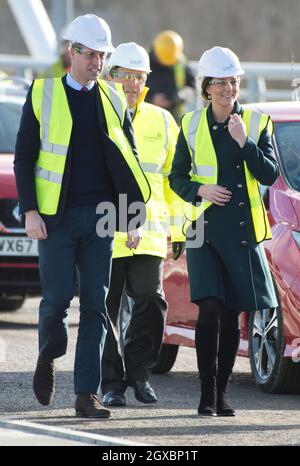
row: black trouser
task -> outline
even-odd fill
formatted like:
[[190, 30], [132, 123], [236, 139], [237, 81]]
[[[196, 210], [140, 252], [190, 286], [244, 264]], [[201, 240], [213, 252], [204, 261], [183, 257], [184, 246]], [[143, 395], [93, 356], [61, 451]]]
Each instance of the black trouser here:
[[[108, 323], [108, 329], [102, 362], [102, 382], [101, 386], [103, 394], [112, 389], [123, 391], [136, 380], [145, 381], [149, 379], [152, 368], [156, 365], [163, 337], [165, 318], [167, 306], [162, 289], [163, 265], [164, 260], [159, 257], [147, 255], [135, 255], [130, 257], [113, 259], [110, 287], [107, 299]], [[118, 328], [120, 313], [129, 309], [131, 315], [130, 322], [123, 336]], [[123, 359], [120, 345], [121, 338], [123, 342]], [[126, 373], [125, 379], [124, 366]]]
[[239, 344], [240, 335], [239, 324], [239, 314], [235, 311], [224, 307], [222, 302], [215, 298], [207, 298], [199, 301], [199, 317], [196, 325], [195, 338], [199, 375], [201, 379], [213, 377], [217, 377], [218, 385], [220, 390], [224, 390], [233, 368]]

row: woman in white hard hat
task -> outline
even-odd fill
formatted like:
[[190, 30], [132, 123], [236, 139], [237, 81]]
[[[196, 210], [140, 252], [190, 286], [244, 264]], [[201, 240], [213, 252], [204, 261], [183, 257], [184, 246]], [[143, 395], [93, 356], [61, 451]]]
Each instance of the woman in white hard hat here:
[[278, 176], [279, 168], [274, 156], [271, 140], [272, 124], [268, 116], [241, 107], [237, 100], [240, 86], [240, 77], [244, 72], [238, 58], [231, 50], [221, 47], [215, 47], [204, 52], [199, 61], [199, 73], [202, 78], [202, 96], [210, 103], [206, 108], [186, 114], [183, 118], [170, 177], [171, 188], [185, 200], [192, 204], [188, 217], [192, 224], [188, 230], [189, 236], [198, 221], [204, 217], [204, 242], [200, 248], [191, 242], [187, 252], [187, 260], [190, 285], [191, 301], [199, 305], [199, 317], [196, 325], [195, 340], [199, 373], [201, 380], [201, 398], [197, 413], [208, 416], [235, 416], [235, 411], [230, 406], [226, 397], [226, 389], [233, 367], [240, 339], [239, 322], [239, 312], [276, 307], [277, 302], [272, 279], [261, 242], [271, 237], [268, 219], [259, 193], [258, 182], [264, 185], [272, 185]]

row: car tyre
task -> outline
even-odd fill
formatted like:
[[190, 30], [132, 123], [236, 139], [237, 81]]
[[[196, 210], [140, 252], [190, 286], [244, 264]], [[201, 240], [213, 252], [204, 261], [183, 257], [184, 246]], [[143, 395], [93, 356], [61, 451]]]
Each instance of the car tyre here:
[[[260, 390], [266, 393], [280, 393], [291, 394], [300, 393], [300, 363], [295, 362], [290, 358], [284, 357], [285, 345], [284, 324], [281, 305], [279, 304], [277, 308], [258, 310], [249, 314], [249, 355], [252, 373], [256, 383]], [[279, 300], [278, 291], [277, 298]]]
[[0, 298], [0, 312], [13, 311], [15, 311], [19, 309], [23, 304], [25, 300], [25, 297], [19, 296], [21, 297], [10, 297]]

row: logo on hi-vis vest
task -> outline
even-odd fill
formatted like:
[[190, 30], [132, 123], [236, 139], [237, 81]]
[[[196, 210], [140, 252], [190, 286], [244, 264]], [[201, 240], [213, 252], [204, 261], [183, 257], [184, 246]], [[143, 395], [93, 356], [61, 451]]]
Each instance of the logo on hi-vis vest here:
[[158, 134], [153, 134], [149, 135], [145, 134], [143, 136], [144, 141], [149, 142], [153, 142], [160, 141], [162, 138], [162, 133], [156, 133]]

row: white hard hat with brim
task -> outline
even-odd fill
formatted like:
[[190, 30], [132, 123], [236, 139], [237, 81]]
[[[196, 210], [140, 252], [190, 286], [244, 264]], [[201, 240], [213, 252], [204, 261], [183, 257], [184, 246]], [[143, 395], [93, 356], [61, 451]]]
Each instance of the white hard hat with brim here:
[[210, 77], [221, 78], [226, 77], [237, 76], [241, 75], [245, 73], [241, 66], [240, 62], [236, 54], [232, 51], [230, 49], [218, 46], [216, 46], [204, 52], [201, 57], [198, 64], [198, 77]]
[[109, 27], [105, 20], [93, 14], [88, 14], [79, 16], [72, 21], [63, 37], [71, 42], [79, 43], [93, 50], [101, 52], [112, 52], [114, 48], [111, 41], [111, 32]]

